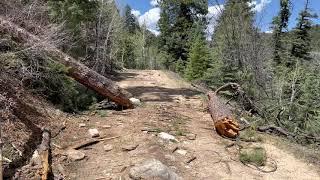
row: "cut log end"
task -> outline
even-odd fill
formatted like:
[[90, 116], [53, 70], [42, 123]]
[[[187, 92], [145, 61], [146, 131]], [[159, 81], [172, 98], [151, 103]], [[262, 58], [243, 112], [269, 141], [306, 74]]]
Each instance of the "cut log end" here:
[[208, 105], [208, 109], [214, 123], [215, 128], [217, 133], [221, 136], [223, 137], [234, 138], [238, 137], [239, 133], [239, 125], [233, 115], [231, 111], [227, 105], [221, 101], [217, 95], [213, 92], [209, 92], [207, 95], [209, 100]]

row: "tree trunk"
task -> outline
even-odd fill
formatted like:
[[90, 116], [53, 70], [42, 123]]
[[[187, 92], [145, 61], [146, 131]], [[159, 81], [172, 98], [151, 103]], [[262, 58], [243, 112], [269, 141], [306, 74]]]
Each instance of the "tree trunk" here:
[[2, 145], [3, 147], [1, 132], [1, 125], [0, 128], [0, 180], [3, 180], [3, 170], [2, 163], [3, 165], [2, 151]]
[[41, 179], [44, 180], [48, 180], [51, 172], [50, 159], [50, 131], [46, 130], [45, 129], [42, 135], [42, 141], [39, 147], [38, 148], [38, 152], [41, 160], [42, 166]]
[[44, 53], [53, 59], [69, 68], [68, 71], [68, 75], [70, 76], [80, 83], [93, 90], [105, 97], [108, 98], [118, 104], [128, 108], [134, 108], [129, 98], [129, 93], [123, 90], [118, 86], [111, 80], [101, 75], [87, 67], [70, 56], [61, 51], [52, 45], [43, 41], [41, 39], [22, 28], [0, 16], [0, 33], [4, 33], [10, 35], [22, 43], [26, 43], [31, 46], [37, 47], [40, 51]]
[[238, 136], [239, 134], [239, 126], [236, 121], [231, 111], [227, 106], [226, 104], [222, 102], [216, 94], [217, 93], [212, 92], [208, 92], [207, 95], [209, 100], [208, 105], [208, 110], [214, 123], [216, 131], [219, 135], [225, 137], [234, 138]]

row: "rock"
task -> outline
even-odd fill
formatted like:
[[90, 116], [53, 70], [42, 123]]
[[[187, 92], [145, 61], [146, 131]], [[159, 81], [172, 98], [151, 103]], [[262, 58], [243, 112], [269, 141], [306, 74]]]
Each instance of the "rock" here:
[[139, 145], [135, 144], [128, 144], [130, 145], [126, 145], [122, 146], [122, 150], [125, 151], [131, 151], [136, 149]]
[[141, 105], [141, 101], [139, 99], [135, 98], [131, 98], [129, 99], [135, 107], [140, 106]]
[[103, 125], [102, 128], [105, 129], [109, 129], [113, 126], [107, 125]]
[[197, 135], [192, 133], [190, 133], [186, 135], [186, 138], [190, 140], [195, 140]]
[[173, 180], [182, 180], [182, 178], [180, 177], [173, 171], [168, 167], [162, 163], [158, 160], [154, 159], [149, 159], [133, 167], [129, 170], [129, 177], [135, 180], [146, 179], [154, 179]]
[[177, 152], [179, 154], [183, 155], [184, 157], [187, 153], [187, 151], [182, 149], [179, 149], [174, 152]]
[[112, 150], [113, 148], [114, 147], [110, 144], [106, 144], [108, 145], [104, 145], [104, 147], [103, 147], [106, 152], [107, 150], [107, 152]]
[[89, 129], [88, 131], [90, 135], [92, 138], [97, 137], [101, 136], [100, 135], [98, 130], [96, 129]]
[[169, 141], [177, 141], [175, 137], [167, 133], [163, 132], [162, 132], [158, 134], [158, 138], [159, 137], [164, 140]]
[[82, 123], [80, 123], [79, 126], [80, 128], [85, 127], [86, 127], [86, 124]]
[[81, 160], [85, 158], [85, 154], [83, 152], [76, 150], [70, 149], [72, 150], [68, 150], [66, 153], [69, 159], [71, 159], [73, 161], [77, 161]]
[[81, 117], [82, 121], [87, 122], [85, 121], [90, 121], [89, 117]]

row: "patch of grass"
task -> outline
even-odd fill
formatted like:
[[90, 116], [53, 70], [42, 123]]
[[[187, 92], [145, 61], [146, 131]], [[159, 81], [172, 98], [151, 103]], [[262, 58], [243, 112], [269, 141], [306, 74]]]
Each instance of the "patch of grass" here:
[[256, 148], [245, 149], [241, 150], [239, 160], [240, 158], [240, 161], [246, 164], [253, 164], [259, 166], [264, 166], [266, 164], [266, 160], [267, 158], [265, 149], [261, 147], [254, 147]]
[[107, 111], [103, 110], [98, 110], [97, 112], [100, 117], [107, 117], [108, 113]]
[[190, 121], [190, 119], [179, 117], [175, 118], [172, 122], [172, 127], [170, 131], [174, 131], [176, 136], [185, 136], [188, 132], [185, 126], [186, 126], [187, 121]]
[[254, 142], [263, 142], [263, 137], [254, 130], [255, 129], [250, 128], [248, 129], [247, 129], [243, 131], [240, 132], [240, 139], [245, 141]]

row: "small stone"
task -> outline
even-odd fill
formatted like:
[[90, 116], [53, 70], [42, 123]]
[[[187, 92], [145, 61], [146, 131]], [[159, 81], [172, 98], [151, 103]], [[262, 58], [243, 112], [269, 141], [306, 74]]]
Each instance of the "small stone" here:
[[197, 135], [192, 133], [190, 133], [186, 135], [186, 138], [190, 140], [195, 140]]
[[80, 123], [79, 126], [80, 128], [85, 127], [86, 127], [86, 124], [82, 123]]
[[102, 128], [107, 129], [111, 128], [113, 126], [107, 125], [103, 125]]
[[68, 158], [72, 160], [73, 161], [77, 161], [81, 160], [85, 158], [85, 154], [83, 152], [76, 150], [68, 150], [67, 153]]
[[58, 159], [61, 161], [66, 161], [67, 160], [67, 156], [63, 155]]
[[103, 148], [105, 149], [103, 150], [107, 152], [112, 150], [113, 148], [114, 147], [110, 144], [107, 144], [106, 146], [105, 144]]
[[177, 152], [179, 154], [183, 155], [184, 157], [187, 153], [187, 151], [182, 149], [179, 149], [174, 152]]
[[125, 151], [131, 151], [136, 149], [139, 145], [135, 144], [129, 144], [131, 145], [126, 145], [122, 146], [122, 150]]
[[159, 137], [164, 140], [169, 141], [176, 141], [176, 138], [173, 136], [167, 133], [163, 132], [162, 132], [158, 134], [158, 138]]
[[135, 98], [130, 98], [131, 103], [136, 107], [141, 105], [141, 101], [139, 99]]
[[89, 121], [89, 118], [87, 117], [82, 117], [81, 119], [84, 121]]
[[97, 137], [101, 136], [100, 135], [98, 130], [96, 129], [89, 129], [88, 131], [90, 135], [92, 138]]

